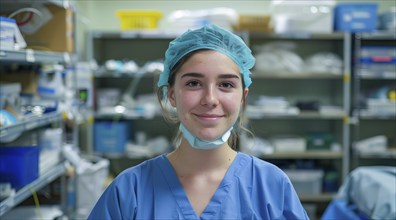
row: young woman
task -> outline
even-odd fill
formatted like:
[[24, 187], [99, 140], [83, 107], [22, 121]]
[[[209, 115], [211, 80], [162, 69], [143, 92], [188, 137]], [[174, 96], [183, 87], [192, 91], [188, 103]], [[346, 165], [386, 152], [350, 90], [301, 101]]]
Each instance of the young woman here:
[[[167, 119], [179, 123], [179, 134], [175, 142], [176, 149], [171, 153], [158, 156], [122, 172], [105, 191], [90, 214], [89, 219], [309, 219], [288, 177], [277, 167], [262, 160], [234, 150], [235, 138], [241, 124], [238, 120], [243, 112], [250, 83], [251, 85], [250, 71], [255, 61], [250, 50], [239, 37], [215, 25], [208, 25], [196, 30], [187, 32], [171, 42], [165, 56], [164, 72], [160, 75], [158, 95]], [[172, 109], [166, 108], [166, 104], [170, 104]]]

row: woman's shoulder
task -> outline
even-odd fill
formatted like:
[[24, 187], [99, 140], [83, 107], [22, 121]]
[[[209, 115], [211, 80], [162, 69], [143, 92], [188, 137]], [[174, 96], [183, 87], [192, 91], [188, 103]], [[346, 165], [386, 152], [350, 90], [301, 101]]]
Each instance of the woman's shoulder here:
[[129, 181], [132, 179], [139, 179], [143, 177], [144, 176], [149, 176], [156, 168], [156, 164], [164, 160], [165, 155], [160, 155], [153, 158], [148, 159], [138, 164], [128, 168], [124, 170], [118, 174], [114, 181], [123, 181], [127, 180]]
[[283, 180], [288, 179], [287, 175], [277, 166], [269, 162], [251, 155], [249, 155], [245, 153], [239, 152], [238, 155], [240, 157], [240, 161], [244, 161], [244, 173], [248, 175], [253, 175], [257, 177], [266, 178], [270, 177], [270, 179], [276, 180], [274, 179]]

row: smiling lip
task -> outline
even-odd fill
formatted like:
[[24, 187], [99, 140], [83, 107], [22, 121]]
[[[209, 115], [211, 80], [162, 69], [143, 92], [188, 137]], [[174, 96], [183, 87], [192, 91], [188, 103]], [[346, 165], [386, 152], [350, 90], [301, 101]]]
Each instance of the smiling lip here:
[[194, 114], [199, 118], [205, 120], [216, 120], [222, 117], [224, 116], [222, 115], [206, 114], [204, 114], [200, 115], [202, 114]]

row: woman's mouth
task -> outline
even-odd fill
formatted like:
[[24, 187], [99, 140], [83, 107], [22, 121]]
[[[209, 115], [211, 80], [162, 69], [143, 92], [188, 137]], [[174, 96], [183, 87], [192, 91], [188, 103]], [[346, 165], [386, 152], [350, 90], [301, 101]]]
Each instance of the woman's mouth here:
[[196, 116], [197, 117], [202, 120], [209, 121], [214, 121], [220, 119], [222, 116], [223, 118], [223, 115], [213, 114], [195, 114]]

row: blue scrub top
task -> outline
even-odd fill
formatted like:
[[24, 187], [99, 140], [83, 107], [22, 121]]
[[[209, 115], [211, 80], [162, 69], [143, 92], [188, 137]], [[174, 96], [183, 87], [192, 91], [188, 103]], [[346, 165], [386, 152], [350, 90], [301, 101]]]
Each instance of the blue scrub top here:
[[239, 152], [229, 168], [225, 176], [211, 200], [201, 215], [197, 216], [189, 201], [187, 196], [171, 164], [165, 154], [146, 161], [128, 169], [119, 174], [104, 192], [93, 209], [88, 219], [309, 219], [289, 179], [284, 172], [274, 165], [257, 158]]

